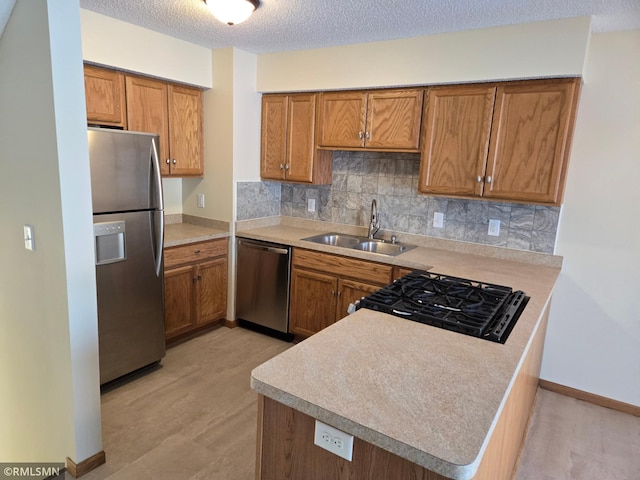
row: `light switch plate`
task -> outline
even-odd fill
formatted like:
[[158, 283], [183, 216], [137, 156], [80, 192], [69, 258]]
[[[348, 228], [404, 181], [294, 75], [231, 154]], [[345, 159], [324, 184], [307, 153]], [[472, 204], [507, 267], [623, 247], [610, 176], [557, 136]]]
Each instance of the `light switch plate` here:
[[205, 195], [203, 194], [197, 194], [197, 208], [204, 208], [205, 206]]
[[499, 236], [500, 232], [500, 220], [492, 219], [490, 219], [489, 222], [488, 235], [491, 236]]
[[25, 249], [32, 251], [36, 250], [35, 249], [34, 232], [33, 227], [34, 226], [25, 224], [24, 227], [24, 239]]
[[444, 217], [444, 213], [440, 212], [435, 212], [434, 214], [433, 227], [436, 228], [443, 228]]
[[307, 211], [310, 213], [312, 213], [316, 211], [316, 200], [312, 198], [309, 198], [307, 201]]

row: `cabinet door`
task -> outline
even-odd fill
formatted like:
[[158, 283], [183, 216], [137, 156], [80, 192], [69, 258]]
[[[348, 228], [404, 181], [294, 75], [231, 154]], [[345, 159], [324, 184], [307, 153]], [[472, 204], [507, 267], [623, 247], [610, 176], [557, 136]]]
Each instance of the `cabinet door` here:
[[191, 88], [168, 84], [169, 139], [169, 143], [171, 163], [171, 175], [180, 176], [202, 176], [204, 171], [203, 166], [203, 112], [201, 91], [195, 88]]
[[568, 157], [575, 109], [580, 79], [558, 80], [559, 81], [500, 86], [497, 88], [484, 197], [556, 204], [560, 204]]
[[418, 151], [419, 146], [423, 96], [423, 90], [393, 90], [373, 91], [368, 93], [365, 138], [365, 147], [375, 149], [410, 150]]
[[337, 291], [337, 279], [333, 276], [296, 269], [292, 269], [291, 274], [290, 325], [290, 332], [296, 334], [304, 336], [310, 336], [335, 322]]
[[478, 86], [474, 87], [459, 86], [461, 87], [433, 88], [427, 92], [427, 100], [420, 172], [419, 191], [426, 193], [477, 196], [481, 195], [483, 190], [485, 169], [488, 151], [495, 94], [495, 87]]
[[195, 274], [194, 267], [188, 266], [166, 270], [164, 274], [165, 288], [165, 337], [168, 339], [188, 331], [192, 328], [195, 319], [194, 302], [194, 294]]
[[286, 177], [284, 167], [287, 162], [287, 141], [286, 137], [287, 121], [287, 113], [288, 99], [287, 95], [263, 95], [262, 100], [261, 139], [261, 177], [265, 179], [282, 180]]
[[119, 72], [105, 69], [88, 65], [84, 65], [84, 72], [85, 92], [88, 123], [100, 125], [115, 126], [126, 128], [125, 103], [125, 86], [124, 75]]
[[318, 119], [319, 123], [318, 140], [318, 146], [337, 148], [364, 148], [364, 134], [367, 97], [366, 92], [330, 92], [319, 94], [319, 110]]
[[289, 95], [287, 122], [287, 147], [286, 178], [292, 181], [311, 182], [315, 147], [315, 137], [314, 132], [316, 105], [316, 94], [311, 94]]
[[197, 268], [197, 272], [198, 286], [196, 296], [196, 304], [198, 311], [196, 324], [201, 324], [222, 319], [226, 317], [227, 299], [227, 256], [200, 264]]
[[349, 305], [374, 292], [380, 289], [382, 287], [360, 282], [344, 279], [340, 279], [338, 283], [338, 293], [339, 291], [336, 314], [336, 320], [339, 320], [347, 316]]
[[166, 175], [170, 173], [168, 161], [170, 155], [169, 148], [169, 133], [167, 103], [167, 86], [164, 82], [133, 76], [126, 76], [127, 102], [127, 112], [128, 130], [152, 133], [160, 135], [160, 150], [159, 155], [162, 175]]
[[394, 266], [393, 269], [393, 280], [399, 279], [400, 278], [413, 272], [416, 269], [406, 267]]

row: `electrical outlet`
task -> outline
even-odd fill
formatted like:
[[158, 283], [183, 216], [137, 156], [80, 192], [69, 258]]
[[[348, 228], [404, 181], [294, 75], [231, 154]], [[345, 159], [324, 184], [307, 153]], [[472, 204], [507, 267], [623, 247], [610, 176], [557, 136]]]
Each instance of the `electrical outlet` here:
[[492, 219], [489, 220], [488, 235], [491, 236], [499, 236], [500, 232], [500, 220]]
[[435, 212], [434, 214], [433, 227], [436, 228], [443, 228], [444, 217], [444, 213], [440, 212]]
[[316, 200], [312, 198], [309, 198], [307, 201], [307, 210], [310, 214], [311, 213], [315, 212], [316, 208]]
[[353, 445], [353, 436], [332, 427], [316, 420], [315, 425], [314, 444], [347, 460], [352, 461]]
[[204, 208], [205, 206], [205, 195], [203, 194], [197, 194], [197, 208]]

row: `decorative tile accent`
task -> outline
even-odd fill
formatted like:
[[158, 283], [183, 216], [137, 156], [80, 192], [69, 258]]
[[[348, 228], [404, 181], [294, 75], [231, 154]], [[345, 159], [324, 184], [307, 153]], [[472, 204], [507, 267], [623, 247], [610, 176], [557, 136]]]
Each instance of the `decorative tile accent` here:
[[[335, 151], [333, 155], [333, 170], [332, 185], [319, 186], [271, 182], [238, 182], [238, 220], [277, 215], [359, 226], [368, 226], [372, 199], [377, 200], [382, 232], [387, 236], [399, 232], [544, 253], [553, 253], [559, 216], [560, 208], [521, 204], [429, 196], [417, 193], [420, 159], [419, 154], [404, 153]], [[500, 236], [488, 236], [489, 219], [501, 220]], [[444, 228], [433, 228], [434, 212], [444, 213]], [[307, 212], [307, 201], [310, 197], [316, 199], [316, 212]]]

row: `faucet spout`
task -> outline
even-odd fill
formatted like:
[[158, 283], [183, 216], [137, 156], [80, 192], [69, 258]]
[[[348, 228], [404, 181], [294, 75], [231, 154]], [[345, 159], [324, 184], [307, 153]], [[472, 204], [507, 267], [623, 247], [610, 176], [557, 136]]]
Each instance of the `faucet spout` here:
[[372, 199], [370, 221], [368, 229], [368, 239], [374, 239], [375, 234], [379, 231], [380, 223], [378, 217], [377, 207], [377, 203], [375, 199]]

